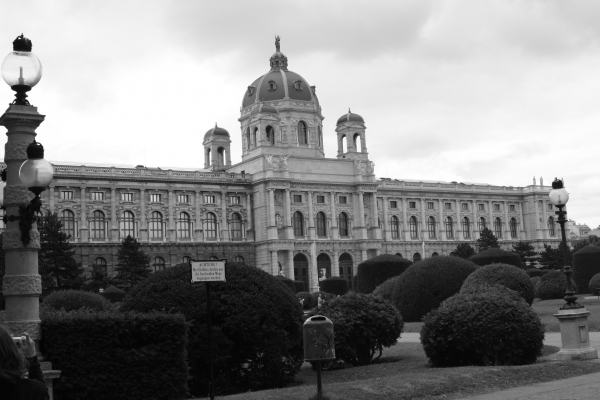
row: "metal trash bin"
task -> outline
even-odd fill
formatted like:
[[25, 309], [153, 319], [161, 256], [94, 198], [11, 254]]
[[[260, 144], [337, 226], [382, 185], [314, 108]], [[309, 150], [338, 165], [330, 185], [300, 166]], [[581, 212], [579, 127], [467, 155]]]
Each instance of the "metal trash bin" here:
[[333, 322], [326, 317], [317, 315], [309, 318], [305, 321], [303, 328], [304, 352], [304, 361], [322, 361], [335, 360], [335, 348]]

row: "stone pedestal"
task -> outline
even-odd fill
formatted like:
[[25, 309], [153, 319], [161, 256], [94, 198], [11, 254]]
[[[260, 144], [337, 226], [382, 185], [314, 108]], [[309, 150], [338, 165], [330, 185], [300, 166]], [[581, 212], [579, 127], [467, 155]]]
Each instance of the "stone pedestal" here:
[[588, 323], [587, 319], [590, 313], [584, 308], [576, 309], [560, 310], [554, 316], [558, 318], [560, 323], [562, 343], [562, 348], [556, 356], [557, 360], [577, 360], [598, 359], [597, 349], [590, 347]]
[[43, 373], [45, 382], [48, 389], [49, 395], [49, 400], [53, 400], [53, 383], [54, 379], [60, 378], [61, 370], [52, 370], [52, 363], [45, 361], [40, 362], [41, 369]]

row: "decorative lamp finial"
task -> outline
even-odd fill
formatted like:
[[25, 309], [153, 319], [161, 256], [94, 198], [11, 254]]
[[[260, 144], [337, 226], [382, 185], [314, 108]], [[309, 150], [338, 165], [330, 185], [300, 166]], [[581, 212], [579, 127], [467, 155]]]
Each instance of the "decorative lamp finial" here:
[[32, 48], [32, 44], [31, 40], [27, 38], [22, 34], [16, 38], [13, 42], [13, 50], [16, 51], [20, 51], [31, 52]]
[[557, 179], [559, 178], [554, 178], [556, 179], [552, 182], [552, 188], [555, 189], [562, 189], [564, 186], [562, 180]]

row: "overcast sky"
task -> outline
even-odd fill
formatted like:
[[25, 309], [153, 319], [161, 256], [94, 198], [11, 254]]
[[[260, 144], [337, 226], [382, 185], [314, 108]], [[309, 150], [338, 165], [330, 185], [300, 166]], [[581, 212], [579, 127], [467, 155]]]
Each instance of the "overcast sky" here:
[[[289, 1], [187, 1], [119, 0], [29, 1], [0, 1], [0, 48], [8, 55], [15, 37], [22, 33], [33, 41], [33, 51], [43, 63], [44, 76], [28, 97], [46, 119], [37, 132], [46, 149], [46, 158], [51, 161], [201, 168], [203, 164], [202, 138], [216, 122], [232, 134], [232, 163], [241, 162], [240, 105], [247, 86], [269, 70], [269, 59], [274, 51], [274, 35], [281, 35], [281, 50], [289, 59], [289, 69], [302, 75], [317, 90], [323, 114], [326, 157], [336, 157], [335, 121], [350, 108], [365, 119], [367, 127], [367, 147], [378, 177], [488, 183], [497, 185], [530, 186], [534, 176], [549, 185], [555, 176], [562, 177], [570, 194], [569, 217], [594, 228], [600, 224], [600, 176], [594, 164], [598, 159], [600, 123], [600, 1], [422, 1]], [[9, 104], [14, 94], [7, 85], [0, 92], [0, 101]]]

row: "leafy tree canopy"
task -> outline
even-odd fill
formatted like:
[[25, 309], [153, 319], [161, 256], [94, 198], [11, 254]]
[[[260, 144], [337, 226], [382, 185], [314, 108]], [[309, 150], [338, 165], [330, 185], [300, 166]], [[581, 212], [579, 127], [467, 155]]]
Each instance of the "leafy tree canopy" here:
[[459, 257], [464, 259], [468, 259], [477, 252], [475, 250], [469, 243], [460, 243], [454, 251], [449, 254], [452, 256]]
[[526, 265], [527, 263], [532, 261], [537, 258], [538, 254], [533, 246], [527, 241], [519, 241], [513, 245], [513, 252], [517, 253], [520, 256], [522, 263]]
[[[549, 245], [544, 244], [544, 250], [539, 253], [540, 257], [540, 263], [545, 267], [551, 269], [562, 269], [565, 265], [563, 246], [562, 241], [557, 248], [554, 248]], [[573, 253], [567, 245], [567, 262], [569, 266], [573, 266], [572, 259], [573, 259], [572, 255]]]
[[114, 285], [123, 290], [127, 291], [141, 281], [148, 277], [152, 272], [149, 266], [150, 258], [141, 248], [141, 244], [134, 238], [128, 235], [123, 241], [117, 255], [118, 261], [116, 268], [117, 274], [114, 279]]
[[481, 231], [479, 240], [477, 238], [477, 247], [479, 252], [486, 250], [490, 248], [500, 248], [500, 245], [498, 244], [498, 240], [491, 230], [486, 227]]

